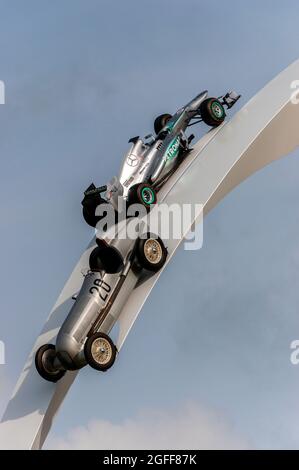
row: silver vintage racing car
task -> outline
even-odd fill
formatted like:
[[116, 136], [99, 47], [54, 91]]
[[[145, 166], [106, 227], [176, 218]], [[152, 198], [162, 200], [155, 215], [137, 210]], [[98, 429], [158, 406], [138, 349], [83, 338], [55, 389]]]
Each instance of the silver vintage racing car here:
[[[122, 220], [117, 226], [117, 233], [110, 237], [108, 230], [102, 238], [97, 239], [97, 245], [92, 251], [89, 258], [89, 268], [84, 277], [82, 286], [67, 317], [59, 330], [55, 344], [45, 344], [38, 349], [35, 356], [36, 369], [43, 378], [52, 382], [56, 382], [63, 377], [67, 370], [77, 370], [88, 364], [95, 369], [101, 371], [106, 371], [112, 366], [116, 358], [117, 350], [109, 334], [118, 319], [124, 304], [137, 283], [161, 269], [167, 259], [167, 250], [162, 240], [158, 237], [139, 228], [139, 219], [134, 218]], [[127, 237], [128, 225], [137, 222], [133, 229], [129, 233], [135, 233], [135, 237]]]

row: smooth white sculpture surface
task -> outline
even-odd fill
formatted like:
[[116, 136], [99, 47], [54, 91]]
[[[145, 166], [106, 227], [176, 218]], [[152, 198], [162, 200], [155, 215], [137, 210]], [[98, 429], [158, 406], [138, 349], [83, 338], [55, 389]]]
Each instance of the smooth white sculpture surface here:
[[[292, 82], [299, 78], [299, 61], [296, 61], [269, 83], [237, 113], [233, 118], [207, 134], [196, 144], [192, 152], [159, 193], [159, 200], [169, 204], [177, 203], [202, 204], [204, 215], [213, 208], [225, 195], [246, 178], [269, 163], [289, 153], [299, 145], [299, 105], [293, 103], [291, 98], [294, 91], [291, 87]], [[89, 255], [94, 246], [93, 240], [82, 256], [65, 286], [30, 354], [7, 407], [0, 425], [0, 449], [37, 449], [42, 447], [49, 431], [54, 417], [76, 376], [77, 372], [68, 372], [60, 382], [53, 384], [42, 380], [35, 370], [34, 359], [35, 352], [40, 345], [53, 342], [62, 323], [70, 308], [72, 296], [81, 288], [82, 278], [81, 270], [87, 268]], [[161, 271], [136, 288], [128, 299], [119, 320], [119, 334], [116, 347], [120, 350], [132, 326], [148, 296], [159, 277]], [[168, 253], [168, 262], [183, 239], [178, 240], [167, 240]]]

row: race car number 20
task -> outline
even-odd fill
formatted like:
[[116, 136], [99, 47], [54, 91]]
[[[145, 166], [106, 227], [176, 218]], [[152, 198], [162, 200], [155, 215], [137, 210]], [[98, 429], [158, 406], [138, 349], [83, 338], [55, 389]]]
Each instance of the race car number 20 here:
[[100, 297], [100, 299], [104, 302], [106, 301], [111, 290], [111, 286], [107, 283], [101, 279], [95, 279], [94, 284], [90, 289], [89, 291], [92, 295], [96, 295]]

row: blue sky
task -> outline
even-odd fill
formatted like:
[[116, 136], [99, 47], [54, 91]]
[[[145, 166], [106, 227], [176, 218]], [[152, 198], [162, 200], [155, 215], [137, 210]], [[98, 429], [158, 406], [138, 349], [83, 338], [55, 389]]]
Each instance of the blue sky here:
[[[162, 0], [114, 2], [98, 0], [0, 1], [0, 79], [6, 83], [6, 106], [0, 106], [0, 141], [1, 169], [0, 199], [1, 259], [0, 280], [2, 287], [0, 323], [0, 339], [5, 340], [7, 365], [0, 367], [3, 398], [18, 376], [27, 355], [65, 281], [91, 236], [91, 230], [83, 223], [80, 206], [82, 192], [91, 181], [102, 185], [116, 173], [131, 136], [146, 133], [152, 129], [154, 117], [163, 112], [172, 112], [204, 88], [214, 96], [233, 88], [241, 92], [243, 104], [280, 71], [299, 56], [297, 23], [299, 4], [294, 0], [236, 1]], [[167, 435], [172, 446], [197, 442], [199, 447], [236, 446], [262, 448], [299, 448], [298, 390], [299, 386], [299, 368], [290, 364], [290, 341], [299, 338], [299, 251], [298, 247], [299, 151], [256, 174], [231, 193], [204, 221], [204, 247], [198, 252], [179, 251], [146, 304], [113, 370], [102, 376], [88, 368], [81, 371], [54, 425], [48, 445], [66, 447], [81, 447], [88, 442], [99, 447], [112, 441], [119, 449], [129, 442], [156, 444], [151, 439], [159, 422], [160, 436]]]

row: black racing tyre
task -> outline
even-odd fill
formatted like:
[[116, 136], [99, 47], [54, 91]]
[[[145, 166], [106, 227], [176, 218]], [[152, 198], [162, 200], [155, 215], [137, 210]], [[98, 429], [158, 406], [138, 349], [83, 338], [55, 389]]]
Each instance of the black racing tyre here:
[[157, 202], [157, 198], [155, 189], [149, 184], [145, 183], [140, 183], [135, 185], [130, 188], [128, 196], [128, 201], [129, 205], [139, 203], [137, 204], [141, 204], [149, 211], [151, 207]]
[[96, 227], [97, 223], [104, 217], [97, 216], [95, 215], [96, 209], [100, 204], [102, 204], [107, 203], [108, 202], [99, 195], [95, 195], [97, 196], [85, 196], [82, 202], [83, 210], [83, 217], [86, 223], [92, 227]]
[[150, 271], [154, 272], [158, 272], [162, 268], [166, 261], [167, 255], [167, 250], [162, 240], [158, 237], [154, 237], [150, 234], [147, 234], [147, 238], [138, 240], [136, 250], [136, 256], [139, 263], [141, 267]]
[[216, 127], [220, 125], [224, 120], [226, 115], [225, 110], [222, 104], [218, 99], [214, 98], [208, 98], [201, 103], [200, 110], [201, 116], [203, 121], [208, 125], [212, 127]]
[[154, 122], [154, 129], [156, 134], [158, 134], [172, 117], [172, 115], [168, 114], [162, 114], [157, 117]]
[[115, 361], [117, 353], [117, 349], [113, 342], [109, 336], [103, 333], [95, 333], [87, 339], [84, 348], [84, 352], [87, 363], [93, 368], [99, 371], [105, 371], [112, 367]]
[[45, 344], [38, 349], [35, 356], [35, 365], [37, 370], [41, 377], [48, 381], [52, 382], [56, 382], [62, 378], [65, 374], [67, 370], [55, 369], [53, 363], [56, 355], [55, 348], [54, 344]]
[[92, 272], [99, 272], [103, 270], [109, 274], [114, 274], [119, 272], [123, 269], [124, 265], [122, 256], [116, 248], [109, 246], [97, 246], [91, 253], [89, 259], [89, 266]]

